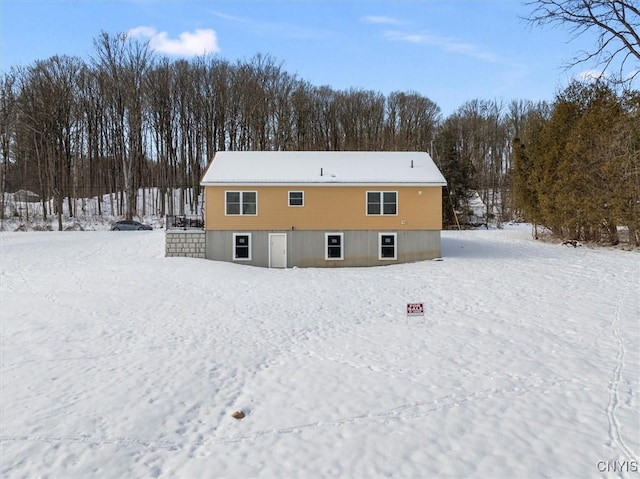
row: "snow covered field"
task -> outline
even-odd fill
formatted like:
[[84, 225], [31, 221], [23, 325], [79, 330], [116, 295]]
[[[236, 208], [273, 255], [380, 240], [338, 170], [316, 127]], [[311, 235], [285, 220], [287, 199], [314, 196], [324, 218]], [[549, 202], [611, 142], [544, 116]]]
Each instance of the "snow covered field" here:
[[[529, 226], [519, 225], [502, 230], [443, 232], [443, 260], [373, 268], [272, 270], [194, 259], [164, 258], [164, 232], [47, 232], [1, 233], [0, 477], [36, 477], [91, 478], [154, 477], [296, 477], [397, 478], [450, 477], [506, 478], [571, 477], [638, 477], [640, 444], [640, 254], [610, 249], [573, 248], [531, 240]], [[406, 302], [425, 302], [426, 318], [406, 318]], [[239, 421], [230, 416], [240, 409], [247, 415]]]

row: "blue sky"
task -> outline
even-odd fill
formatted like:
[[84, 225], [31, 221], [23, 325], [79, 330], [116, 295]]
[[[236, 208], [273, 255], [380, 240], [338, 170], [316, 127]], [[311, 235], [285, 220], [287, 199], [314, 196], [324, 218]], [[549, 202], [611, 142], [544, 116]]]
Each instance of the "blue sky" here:
[[335, 89], [361, 88], [388, 94], [393, 91], [415, 91], [437, 102], [446, 117], [469, 100], [482, 99], [508, 102], [514, 99], [549, 100], [574, 77], [580, 76], [595, 65], [583, 65], [568, 71], [562, 67], [581, 50], [591, 48], [593, 40], [585, 37], [572, 40], [568, 30], [531, 28], [521, 18], [531, 11], [520, 0], [341, 0], [294, 0], [286, 1], [244, 0], [226, 1], [124, 0], [116, 1], [0, 0], [0, 70], [7, 71], [13, 66], [23, 66], [54, 55], [74, 55], [87, 59], [94, 53], [93, 40], [103, 31], [114, 33], [130, 32], [142, 40], [149, 40], [158, 53], [173, 58], [185, 58], [206, 52], [231, 61], [250, 59], [256, 53], [268, 54], [283, 64], [284, 69], [316, 85], [328, 85]]

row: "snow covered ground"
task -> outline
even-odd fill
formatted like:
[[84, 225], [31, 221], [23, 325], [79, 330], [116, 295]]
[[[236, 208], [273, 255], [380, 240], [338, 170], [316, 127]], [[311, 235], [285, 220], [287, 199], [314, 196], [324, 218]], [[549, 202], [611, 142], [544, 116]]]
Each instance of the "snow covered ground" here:
[[[573, 248], [531, 240], [529, 226], [519, 225], [502, 230], [443, 232], [443, 260], [372, 268], [271, 270], [188, 258], [164, 258], [164, 232], [46, 232], [0, 233], [1, 272], [0, 413], [0, 477], [35, 477], [94, 478], [149, 477], [349, 477], [493, 477], [637, 477], [640, 448], [640, 255], [612, 249]], [[424, 301], [425, 318], [406, 318], [406, 303]], [[239, 409], [247, 415], [239, 421], [231, 416]]]

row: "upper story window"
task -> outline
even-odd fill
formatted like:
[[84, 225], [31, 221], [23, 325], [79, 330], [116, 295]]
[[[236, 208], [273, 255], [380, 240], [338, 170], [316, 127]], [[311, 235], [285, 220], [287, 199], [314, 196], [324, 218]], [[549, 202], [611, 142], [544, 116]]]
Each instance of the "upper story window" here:
[[257, 215], [257, 191], [225, 191], [225, 215]]
[[301, 207], [304, 206], [304, 192], [302, 191], [289, 191], [288, 198], [288, 205], [291, 206], [297, 206]]
[[367, 199], [367, 215], [397, 215], [397, 192], [393, 191], [369, 191], [366, 193]]

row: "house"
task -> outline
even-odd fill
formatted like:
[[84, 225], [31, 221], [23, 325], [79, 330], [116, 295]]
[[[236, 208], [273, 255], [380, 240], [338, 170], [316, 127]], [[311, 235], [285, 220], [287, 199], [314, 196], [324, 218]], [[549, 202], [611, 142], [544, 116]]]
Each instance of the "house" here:
[[205, 194], [204, 223], [205, 235], [205, 258], [266, 267], [326, 267], [382, 265], [430, 259], [440, 256], [440, 235], [442, 224], [441, 197], [446, 181], [428, 154], [419, 152], [325, 152], [269, 151], [234, 152], [218, 151], [201, 181]]

